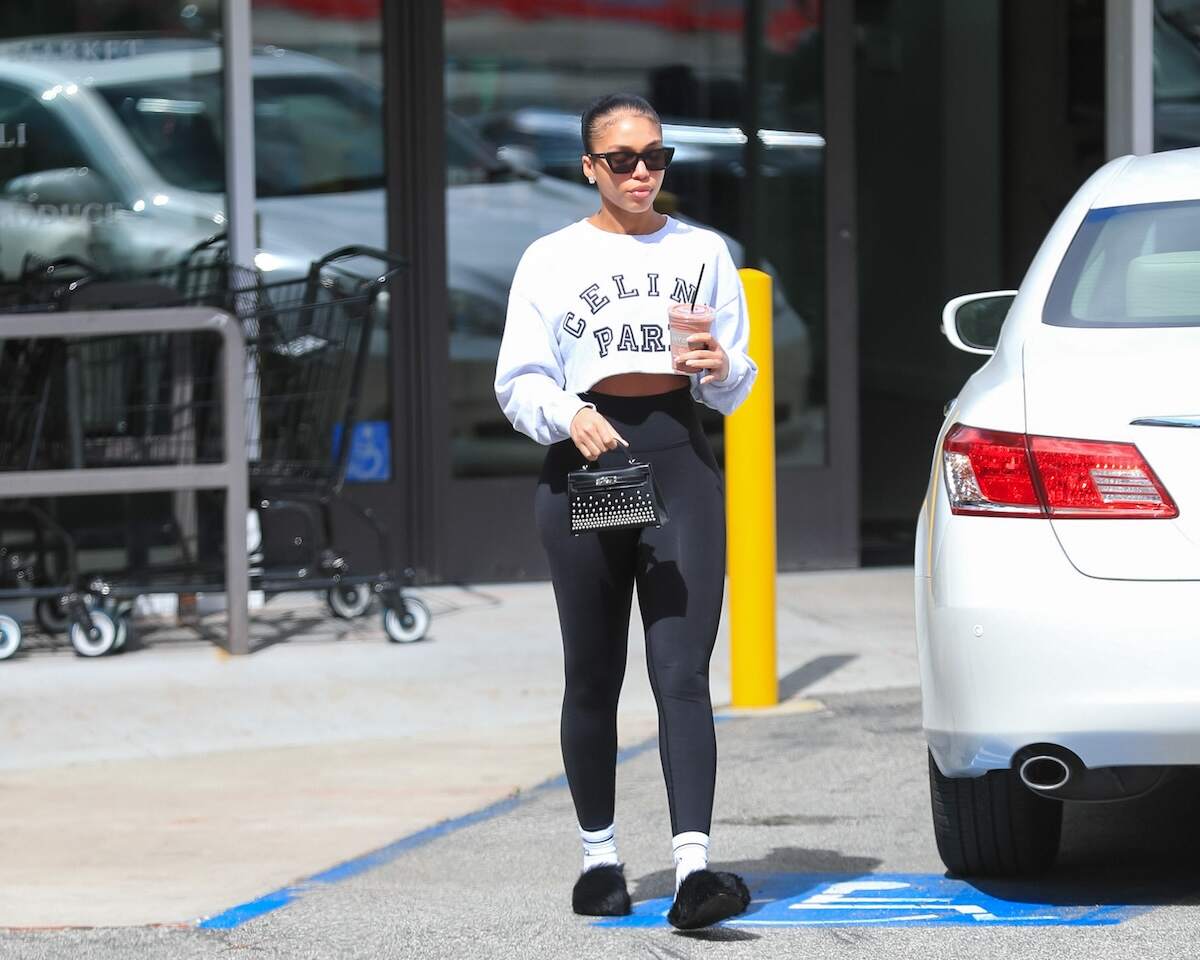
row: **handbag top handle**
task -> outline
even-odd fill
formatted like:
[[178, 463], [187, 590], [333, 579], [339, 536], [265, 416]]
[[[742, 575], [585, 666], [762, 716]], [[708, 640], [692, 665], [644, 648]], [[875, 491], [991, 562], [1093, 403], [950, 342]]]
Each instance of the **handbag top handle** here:
[[[639, 461], [632, 457], [627, 454], [628, 459], [630, 465], [638, 465]], [[589, 462], [585, 462], [579, 469], [587, 471], [592, 464]]]

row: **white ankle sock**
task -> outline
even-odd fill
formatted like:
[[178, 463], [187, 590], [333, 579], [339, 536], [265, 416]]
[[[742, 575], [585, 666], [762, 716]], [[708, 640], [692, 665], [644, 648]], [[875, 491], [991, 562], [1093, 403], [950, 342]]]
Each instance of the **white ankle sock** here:
[[615, 823], [595, 831], [587, 831], [580, 826], [580, 834], [583, 846], [583, 870], [586, 871], [594, 867], [608, 864], [615, 865], [619, 864], [615, 839]]
[[676, 893], [685, 876], [695, 871], [706, 868], [708, 863], [709, 835], [699, 831], [690, 831], [677, 834], [673, 837], [673, 851], [676, 868]]

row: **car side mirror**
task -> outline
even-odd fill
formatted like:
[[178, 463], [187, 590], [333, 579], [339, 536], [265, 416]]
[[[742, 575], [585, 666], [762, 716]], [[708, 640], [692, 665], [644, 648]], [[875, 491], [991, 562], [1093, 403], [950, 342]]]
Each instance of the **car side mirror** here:
[[67, 208], [79, 205], [102, 205], [117, 202], [116, 192], [105, 177], [88, 167], [50, 169], [14, 177], [5, 184], [4, 194], [8, 199], [35, 205]]
[[957, 297], [948, 302], [943, 310], [941, 325], [942, 332], [953, 346], [968, 353], [987, 355], [993, 354], [998, 343], [1001, 328], [1018, 291], [993, 291]]

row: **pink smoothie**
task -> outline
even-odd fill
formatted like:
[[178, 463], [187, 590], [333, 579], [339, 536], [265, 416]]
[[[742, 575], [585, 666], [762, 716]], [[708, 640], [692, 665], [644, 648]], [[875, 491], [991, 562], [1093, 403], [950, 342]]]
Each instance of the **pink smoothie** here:
[[683, 354], [696, 349], [705, 349], [703, 342], [688, 344], [687, 337], [697, 333], [710, 333], [714, 315], [713, 309], [706, 304], [698, 304], [693, 308], [689, 303], [675, 303], [670, 307], [668, 316], [672, 363], [676, 372], [705, 373], [711, 372], [703, 368], [689, 367], [680, 362], [678, 358]]

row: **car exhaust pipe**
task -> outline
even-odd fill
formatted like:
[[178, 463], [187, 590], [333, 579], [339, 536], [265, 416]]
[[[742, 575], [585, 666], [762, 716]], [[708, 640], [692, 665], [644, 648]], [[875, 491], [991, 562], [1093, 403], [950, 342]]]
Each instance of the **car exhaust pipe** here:
[[1170, 768], [1161, 766], [1128, 766], [1088, 768], [1071, 749], [1052, 743], [1038, 743], [1022, 748], [1013, 756], [1011, 768], [1023, 785], [1033, 793], [1048, 799], [1090, 802], [1101, 802], [1132, 798], [1149, 793], [1168, 778]]
[[1072, 777], [1071, 767], [1066, 761], [1057, 756], [1039, 753], [1024, 759], [1018, 770], [1018, 775], [1025, 786], [1038, 793], [1050, 793], [1060, 790], [1068, 784]]

